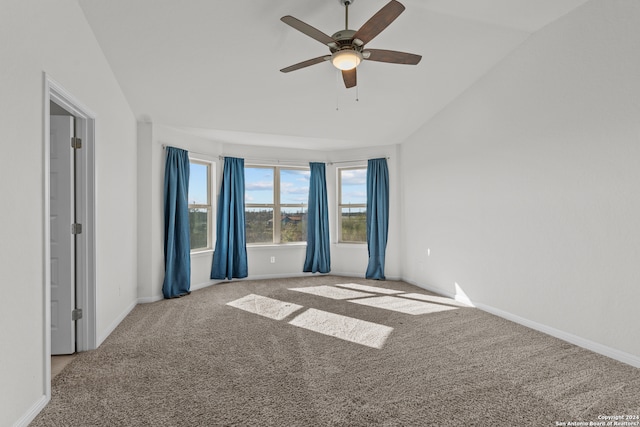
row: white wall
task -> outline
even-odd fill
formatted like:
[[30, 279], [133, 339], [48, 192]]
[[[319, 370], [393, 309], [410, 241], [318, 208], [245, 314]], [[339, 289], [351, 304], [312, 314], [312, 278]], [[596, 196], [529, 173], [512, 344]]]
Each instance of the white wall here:
[[[331, 161], [362, 160], [348, 165], [366, 164], [366, 159], [388, 156], [391, 184], [390, 234], [388, 246], [386, 271], [389, 278], [400, 278], [400, 265], [398, 253], [399, 242], [398, 235], [400, 213], [398, 200], [400, 188], [397, 178], [397, 160], [396, 145], [367, 149], [330, 152], [231, 144], [199, 138], [168, 127], [149, 123], [138, 123], [138, 152], [139, 236], [138, 261], [140, 268], [138, 275], [138, 302], [156, 301], [162, 298], [162, 284], [164, 276], [162, 198], [165, 154], [162, 146], [167, 145], [185, 149], [193, 155], [215, 162], [217, 174], [215, 196], [217, 202], [223, 171], [223, 161], [218, 158], [223, 155], [245, 158], [245, 164], [274, 164], [307, 166], [310, 161], [327, 162], [327, 190], [330, 209], [332, 274], [364, 277], [368, 258], [366, 245], [337, 244], [336, 213], [337, 198], [336, 189], [336, 165], [331, 165]], [[306, 244], [296, 245], [271, 245], [249, 246], [247, 250], [249, 279], [301, 276], [306, 252]], [[191, 287], [192, 291], [219, 281], [210, 279], [212, 251], [192, 255]], [[275, 263], [270, 262], [271, 256], [275, 257]]]
[[403, 278], [447, 294], [463, 293], [483, 307], [548, 328], [631, 363], [640, 364], [640, 309], [640, 195], [640, 54], [640, 3], [635, 0], [592, 1], [532, 36], [521, 47], [401, 146], [404, 209]]
[[[158, 199], [158, 195], [151, 188], [159, 167], [158, 154], [154, 157], [153, 126], [151, 122], [137, 122], [137, 198], [138, 248], [137, 261], [138, 265], [137, 274], [137, 292], [138, 302], [153, 295], [153, 284], [157, 282], [162, 271], [158, 271], [154, 258], [153, 252], [158, 251], [156, 238], [158, 223], [162, 217], [162, 201]], [[162, 257], [162, 240], [160, 240], [160, 254]], [[154, 165], [156, 170], [154, 175]], [[160, 261], [164, 261], [161, 256]]]
[[2, 0], [0, 23], [0, 138], [2, 142], [0, 192], [3, 207], [0, 224], [0, 274], [4, 298], [0, 302], [0, 415], [0, 427], [26, 422], [45, 401], [44, 352], [45, 335], [43, 314], [45, 305], [44, 261], [44, 208], [44, 141], [44, 72], [59, 83], [83, 104], [96, 113], [96, 237], [97, 339], [105, 337], [117, 320], [131, 308], [136, 299], [136, 210], [135, 159], [136, 121], [75, 0]]

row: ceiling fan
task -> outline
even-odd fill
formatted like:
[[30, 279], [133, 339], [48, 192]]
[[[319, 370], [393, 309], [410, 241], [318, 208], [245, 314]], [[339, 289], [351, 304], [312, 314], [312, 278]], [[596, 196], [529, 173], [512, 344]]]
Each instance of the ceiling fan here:
[[365, 45], [379, 34], [405, 10], [404, 6], [396, 0], [392, 0], [388, 3], [367, 21], [359, 30], [355, 31], [348, 28], [348, 10], [355, 0], [338, 0], [345, 8], [345, 29], [337, 32], [330, 36], [290, 15], [282, 17], [282, 21], [301, 32], [329, 47], [331, 54], [307, 60], [279, 70], [286, 73], [330, 60], [334, 66], [341, 70], [346, 89], [357, 85], [356, 67], [364, 60], [401, 64], [415, 65], [419, 63], [422, 57], [419, 55], [391, 50], [373, 49], [365, 49]]

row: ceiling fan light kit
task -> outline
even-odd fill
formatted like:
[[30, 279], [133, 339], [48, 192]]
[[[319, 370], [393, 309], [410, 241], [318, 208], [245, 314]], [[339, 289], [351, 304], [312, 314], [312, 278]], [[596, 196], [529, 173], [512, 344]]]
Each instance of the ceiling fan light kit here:
[[345, 87], [350, 88], [356, 86], [356, 67], [364, 60], [400, 64], [415, 65], [420, 62], [422, 56], [408, 53], [389, 50], [371, 49], [364, 50], [365, 45], [378, 35], [382, 31], [404, 11], [405, 7], [396, 0], [392, 0], [388, 3], [367, 21], [358, 31], [348, 29], [348, 8], [355, 0], [338, 0], [345, 8], [345, 29], [337, 32], [330, 36], [311, 26], [289, 15], [282, 17], [282, 21], [301, 32], [325, 45], [330, 49], [331, 55], [326, 55], [304, 61], [279, 70], [285, 73], [293, 71], [326, 61], [330, 60], [334, 67], [342, 71]]
[[359, 65], [363, 58], [362, 54], [354, 50], [341, 50], [333, 53], [331, 59], [332, 63], [337, 69], [342, 70], [350, 70], [355, 68]]

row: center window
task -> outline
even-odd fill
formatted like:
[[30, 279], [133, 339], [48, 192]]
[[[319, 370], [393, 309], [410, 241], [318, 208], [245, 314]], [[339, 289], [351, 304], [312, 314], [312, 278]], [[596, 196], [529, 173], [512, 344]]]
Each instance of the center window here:
[[306, 242], [307, 234], [307, 210], [310, 170], [306, 168], [255, 166], [245, 166], [245, 208], [246, 242], [250, 244], [267, 244], [271, 243], [280, 244]]
[[367, 243], [366, 227], [367, 207], [367, 188], [366, 184], [367, 172], [367, 167], [338, 168], [338, 232], [339, 242], [346, 243]]

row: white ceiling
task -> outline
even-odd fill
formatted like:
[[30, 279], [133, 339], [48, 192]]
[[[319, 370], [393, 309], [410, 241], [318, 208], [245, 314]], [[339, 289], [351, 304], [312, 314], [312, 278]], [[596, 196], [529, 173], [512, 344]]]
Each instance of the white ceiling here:
[[[422, 54], [423, 59], [416, 67], [366, 61], [358, 67], [358, 88], [346, 90], [337, 72], [328, 62], [285, 74], [280, 69], [298, 62], [328, 53], [328, 48], [281, 22], [281, 16], [291, 15], [330, 35], [344, 27], [344, 9], [338, 0], [261, 0], [239, 1], [199, 0], [78, 0], [138, 120], [174, 127], [217, 141], [246, 144], [326, 150], [332, 150], [399, 143], [454, 100], [533, 33], [587, 1], [583, 0], [400, 0], [406, 7], [405, 12], [366, 47]], [[349, 27], [356, 30], [389, 0], [355, 0], [349, 11]]]

